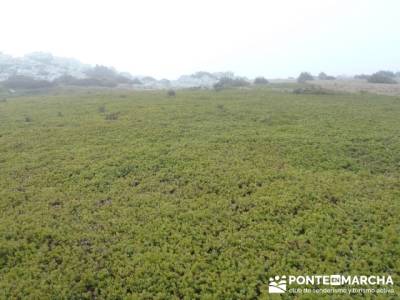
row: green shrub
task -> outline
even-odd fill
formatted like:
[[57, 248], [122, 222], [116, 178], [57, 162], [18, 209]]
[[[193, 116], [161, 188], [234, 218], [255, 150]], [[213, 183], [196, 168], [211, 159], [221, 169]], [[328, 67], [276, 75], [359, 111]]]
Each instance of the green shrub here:
[[[299, 95], [255, 88], [242, 93], [233, 89], [217, 94], [210, 91], [178, 91], [180, 101], [166, 101], [166, 92], [136, 91], [131, 102], [119, 98], [121, 91], [109, 90], [94, 91], [63, 89], [56, 95], [22, 95], [0, 105], [0, 208], [0, 299], [274, 299], [268, 292], [268, 278], [278, 274], [297, 275], [340, 272], [359, 274], [393, 274], [395, 292], [400, 290], [398, 275], [400, 208], [399, 194], [400, 158], [400, 107], [398, 97], [354, 94], [328, 95]], [[104, 105], [108, 112], [121, 112], [119, 121], [105, 121], [105, 115], [98, 113], [97, 108]], [[69, 117], [65, 127], [57, 127], [55, 120], [58, 111]], [[341, 295], [311, 295], [309, 299], [342, 299]], [[32, 116], [33, 123], [24, 123], [24, 116]], [[277, 298], [292, 299], [292, 294], [288, 293]], [[348, 298], [361, 299], [363, 295], [352, 294]], [[397, 299], [394, 293], [387, 298]]]
[[333, 92], [319, 87], [311, 86], [312, 87], [302, 88], [297, 88], [293, 90], [293, 93], [296, 94], [308, 94], [323, 95], [327, 95], [334, 94]]
[[262, 77], [257, 77], [256, 79], [255, 77], [254, 84], [258, 85], [262, 85], [270, 83], [269, 82], [266, 78]]
[[382, 70], [377, 72], [374, 74], [379, 74], [379, 75], [388, 77], [393, 78], [397, 77], [396, 76], [396, 74], [394, 73], [395, 72]]
[[118, 120], [120, 113], [121, 112], [114, 112], [112, 113], [106, 114], [105, 119], [108, 120]]
[[86, 74], [89, 78], [94, 79], [100, 80], [102, 82], [109, 82], [109, 83], [113, 82], [116, 84], [126, 84], [133, 83], [133, 80], [116, 72], [114, 69], [106, 67], [107, 66], [96, 65], [95, 67], [86, 71]]
[[175, 97], [176, 96], [176, 92], [175, 91], [171, 89], [172, 90], [168, 90], [167, 93], [167, 95], [170, 97]]
[[314, 80], [313, 76], [309, 73], [307, 72], [302, 72], [299, 76], [297, 80], [300, 83], [305, 83], [306, 81], [310, 81]]
[[112, 69], [104, 66], [97, 66], [93, 68], [86, 71], [87, 78], [76, 78], [70, 75], [65, 75], [61, 76], [54, 81], [60, 85], [85, 86], [93, 86], [110, 87], [114, 87], [120, 84], [140, 84], [140, 81], [131, 79], [118, 73]]
[[233, 87], [244, 87], [250, 85], [250, 84], [246, 79], [242, 78], [235, 78], [223, 77], [216, 83], [213, 86], [215, 90], [219, 90], [224, 88]]
[[371, 75], [367, 80], [371, 83], [376, 83], [391, 84], [395, 84], [398, 82], [393, 78], [395, 77], [393, 73], [391, 72], [385, 71], [381, 71]]
[[319, 72], [318, 79], [321, 80], [334, 80], [335, 78], [334, 76], [330, 76], [323, 72], [321, 72], [320, 74]]

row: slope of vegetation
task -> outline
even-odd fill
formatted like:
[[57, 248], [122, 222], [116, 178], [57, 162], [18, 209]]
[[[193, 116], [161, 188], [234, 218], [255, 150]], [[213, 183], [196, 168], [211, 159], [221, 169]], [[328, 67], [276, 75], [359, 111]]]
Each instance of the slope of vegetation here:
[[268, 278], [277, 274], [319, 274], [392, 275], [398, 291], [400, 279], [399, 217], [400, 213], [400, 99], [393, 97], [362, 95], [316, 95], [281, 93], [262, 88], [253, 90], [193, 91], [178, 91], [175, 97], [168, 97], [165, 92], [75, 91], [15, 98], [0, 103], [0, 299], [47, 299], [182, 299], [246, 299], [267, 298]]

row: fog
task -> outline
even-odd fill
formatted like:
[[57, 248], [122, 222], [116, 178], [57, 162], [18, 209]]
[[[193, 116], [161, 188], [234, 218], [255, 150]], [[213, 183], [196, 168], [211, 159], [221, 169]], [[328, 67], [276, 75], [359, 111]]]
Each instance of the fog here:
[[117, 0], [109, 1], [44, 0], [32, 1], [14, 0], [1, 2], [0, 34], [1, 38], [0, 51], [16, 56], [35, 51], [45, 51], [61, 57], [74, 57], [87, 64], [104, 64], [135, 75], [151, 75], [156, 77], [174, 79], [180, 75], [202, 70], [213, 72], [230, 70], [241, 75], [251, 77], [261, 75], [271, 78], [295, 76], [302, 71], [316, 73], [323, 71], [333, 75], [345, 74], [370, 73], [380, 69], [400, 70], [400, 41], [398, 37], [400, 2], [395, 0], [380, 1], [376, 0], [332, 1], [309, 0], [303, 1], [258, 1], [254, 0], [240, 1], [212, 0], [130, 1]]

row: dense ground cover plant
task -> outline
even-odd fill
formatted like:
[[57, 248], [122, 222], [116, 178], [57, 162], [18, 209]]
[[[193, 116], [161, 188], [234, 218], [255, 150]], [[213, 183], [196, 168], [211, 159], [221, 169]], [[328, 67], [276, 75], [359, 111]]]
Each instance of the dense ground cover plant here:
[[[372, 95], [318, 95], [283, 93], [264, 88], [252, 90], [181, 91], [174, 97], [168, 97], [165, 92], [126, 92], [122, 98], [117, 91], [73, 91], [8, 99], [0, 105], [0, 298], [49, 299], [181, 299], [246, 299], [267, 298], [268, 277], [277, 274], [392, 274], [398, 291], [400, 264], [399, 226], [400, 202], [400, 102], [398, 98]], [[119, 112], [118, 117], [111, 121], [104, 115]]]

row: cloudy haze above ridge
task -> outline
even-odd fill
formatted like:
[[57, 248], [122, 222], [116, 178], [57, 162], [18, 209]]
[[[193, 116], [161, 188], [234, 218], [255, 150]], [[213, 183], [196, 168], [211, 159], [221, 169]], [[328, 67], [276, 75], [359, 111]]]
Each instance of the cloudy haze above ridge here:
[[398, 36], [400, 0], [349, 0], [259, 1], [253, 0], [241, 1], [181, 0], [114, 1], [41, 0], [33, 1], [13, 0], [0, 3], [2, 14], [0, 20], [1, 52], [17, 56], [36, 51], [50, 52], [56, 56], [73, 57], [85, 63], [113, 66], [122, 71], [127, 71], [135, 75], [152, 75], [156, 77], [174, 79], [180, 75], [202, 70], [211, 72], [231, 70], [237, 74], [250, 77], [261, 75], [270, 78], [296, 76], [302, 71], [318, 72], [323, 71], [333, 75], [345, 74], [370, 73], [380, 69], [400, 70], [400, 40]]

